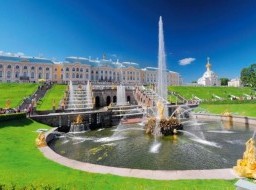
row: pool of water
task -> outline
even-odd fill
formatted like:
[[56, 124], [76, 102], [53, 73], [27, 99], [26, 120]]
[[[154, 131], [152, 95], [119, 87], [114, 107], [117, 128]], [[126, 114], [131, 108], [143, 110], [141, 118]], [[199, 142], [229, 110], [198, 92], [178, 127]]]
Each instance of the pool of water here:
[[177, 136], [161, 137], [155, 137], [145, 134], [144, 127], [136, 124], [132, 125], [120, 125], [115, 127], [93, 131], [88, 131], [80, 133], [69, 133], [56, 135], [56, 138], [51, 141], [49, 145], [54, 151], [63, 156], [79, 161], [102, 165], [126, 168], [161, 170], [181, 170], [204, 169], [216, 169], [233, 167], [238, 159], [242, 158], [242, 155], [245, 149], [245, 142], [253, 136], [254, 127], [245, 126], [241, 124], [235, 124], [223, 123], [220, 121], [200, 121], [196, 122], [188, 121], [184, 123], [184, 131]]

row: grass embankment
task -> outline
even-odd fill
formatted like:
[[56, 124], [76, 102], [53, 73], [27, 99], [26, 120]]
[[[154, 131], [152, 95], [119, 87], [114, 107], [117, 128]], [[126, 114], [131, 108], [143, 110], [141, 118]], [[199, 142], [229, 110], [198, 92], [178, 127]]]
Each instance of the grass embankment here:
[[221, 98], [226, 99], [230, 99], [230, 95], [236, 96], [239, 97], [245, 97], [245, 94], [250, 95], [252, 94], [255, 95], [255, 92], [250, 89], [251, 88], [245, 87], [239, 87], [241, 88], [235, 87], [211, 87], [191, 86], [171, 86], [170, 85], [169, 90], [172, 91], [179, 93], [179, 94], [187, 99], [191, 99], [195, 96], [201, 99], [206, 100], [210, 100], [215, 97], [213, 96], [215, 95]]
[[43, 98], [39, 101], [37, 106], [37, 110], [52, 110], [53, 106], [53, 102], [55, 99], [55, 103], [56, 109], [58, 108], [60, 101], [64, 96], [64, 92], [65, 92], [67, 86], [65, 85], [58, 84], [54, 84], [52, 88], [49, 90], [47, 92]]
[[6, 101], [9, 100], [10, 100], [10, 107], [14, 108], [16, 107], [22, 102], [23, 98], [33, 94], [37, 89], [38, 88], [38, 84], [32, 83], [0, 83], [0, 108], [5, 108], [6, 106]]
[[0, 150], [1, 154], [0, 159], [0, 189], [105, 189], [103, 190], [122, 189], [126, 190], [133, 189], [176, 189], [180, 190], [187, 189], [195, 189], [199, 190], [212, 189], [234, 189], [235, 180], [188, 180], [160, 181], [122, 177], [110, 175], [96, 174], [79, 171], [68, 168], [46, 159], [36, 147], [35, 144], [35, 139], [37, 135], [35, 131], [39, 128], [50, 128], [47, 126], [28, 119], [22, 119], [24, 120], [3, 122], [0, 125]]
[[229, 112], [234, 115], [239, 115], [243, 116], [256, 117], [256, 104], [216, 104], [200, 104], [199, 108], [198, 108], [194, 111], [205, 111], [211, 113], [218, 114], [222, 114], [225, 112]]
[[[235, 115], [247, 116], [256, 117], [256, 100], [230, 100], [231, 95], [239, 97], [246, 97], [246, 95], [251, 95], [251, 94], [255, 96], [255, 92], [251, 88], [245, 87], [239, 87], [241, 88], [233, 87], [205, 87], [195, 86], [197, 87], [191, 86], [171, 86], [168, 90], [179, 93], [180, 95], [188, 99], [193, 99], [191, 98], [195, 96], [205, 101], [200, 104], [199, 108], [195, 109], [196, 112], [200, 111], [207, 112], [215, 114], [222, 114], [225, 112], [229, 112]], [[216, 96], [214, 99], [214, 95], [218, 96], [223, 99], [216, 101]], [[211, 100], [215, 99], [214, 101]]]

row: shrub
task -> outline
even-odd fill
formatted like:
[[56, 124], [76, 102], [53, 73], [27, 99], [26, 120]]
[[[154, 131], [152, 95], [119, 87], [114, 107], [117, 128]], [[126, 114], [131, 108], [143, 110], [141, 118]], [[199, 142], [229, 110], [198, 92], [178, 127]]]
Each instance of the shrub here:
[[26, 113], [14, 113], [10, 114], [1, 114], [0, 117], [0, 122], [3, 121], [13, 120], [17, 120], [21, 119], [26, 118]]

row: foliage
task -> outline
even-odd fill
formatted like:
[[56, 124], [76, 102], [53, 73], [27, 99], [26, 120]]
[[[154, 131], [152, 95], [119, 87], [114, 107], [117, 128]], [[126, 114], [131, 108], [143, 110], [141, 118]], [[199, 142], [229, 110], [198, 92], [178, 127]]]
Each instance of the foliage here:
[[21, 103], [24, 98], [24, 97], [28, 97], [28, 96], [33, 94], [37, 89], [38, 88], [38, 84], [32, 83], [0, 83], [0, 108], [5, 108], [7, 99], [8, 100], [10, 100], [10, 107], [14, 108], [21, 104]]
[[227, 78], [220, 78], [221, 84], [221, 86], [227, 86], [229, 81], [229, 79]]
[[241, 71], [240, 77], [241, 81], [244, 85], [245, 86], [256, 87], [256, 64], [253, 64], [249, 66], [250, 67], [245, 68], [244, 67]]
[[52, 88], [51, 89], [47, 91], [46, 95], [38, 102], [37, 106], [37, 110], [52, 110], [53, 106], [53, 101], [55, 101], [56, 110], [58, 107], [59, 103], [64, 96], [64, 93], [67, 86], [66, 85], [58, 84], [54, 84]]
[[13, 120], [17, 120], [26, 118], [26, 113], [15, 113], [11, 114], [0, 114], [0, 122], [4, 121]]
[[1, 141], [0, 146], [0, 150], [1, 154], [0, 159], [0, 189], [80, 189], [96, 189], [113, 190], [117, 189], [124, 190], [137, 189], [141, 190], [148, 189], [175, 189], [179, 190], [198, 189], [217, 189], [221, 190], [223, 189], [230, 190], [234, 188], [235, 180], [173, 180], [163, 181], [132, 178], [116, 176], [107, 174], [98, 174], [85, 172], [74, 170], [58, 164], [45, 158], [35, 145], [35, 139], [37, 135], [36, 130], [40, 128], [50, 128], [47, 126], [28, 119], [21, 119], [23, 120], [15, 121], [1, 122], [0, 129], [0, 137]]

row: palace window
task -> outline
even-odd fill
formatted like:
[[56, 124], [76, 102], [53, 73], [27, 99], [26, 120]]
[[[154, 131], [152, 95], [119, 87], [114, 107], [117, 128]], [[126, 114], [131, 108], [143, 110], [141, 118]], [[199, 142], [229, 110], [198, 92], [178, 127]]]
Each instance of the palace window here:
[[49, 68], [47, 66], [46, 71], [49, 71]]
[[7, 68], [10, 69], [11, 69], [11, 65], [8, 65]]
[[24, 66], [23, 69], [26, 70], [27, 68], [27, 66]]
[[66, 71], [69, 71], [69, 68], [66, 68]]
[[34, 72], [31, 72], [31, 78], [34, 78]]
[[34, 70], [35, 69], [33, 65], [31, 68], [31, 70]]
[[9, 70], [7, 73], [7, 78], [11, 78], [11, 72]]
[[15, 74], [15, 78], [18, 78], [19, 76], [19, 72], [16, 72]]
[[19, 67], [20, 66], [16, 65], [16, 69], [19, 69]]

